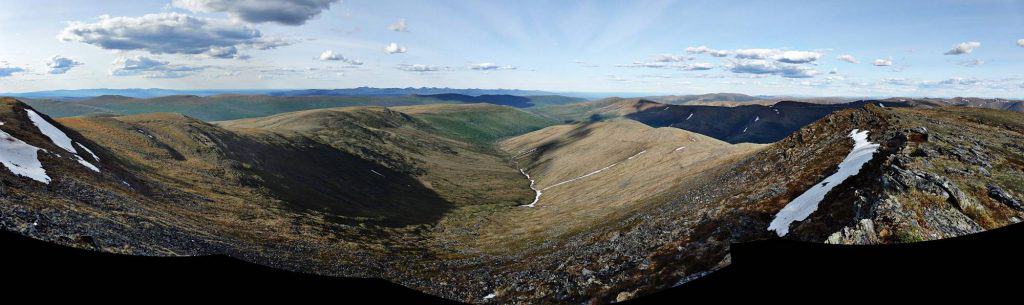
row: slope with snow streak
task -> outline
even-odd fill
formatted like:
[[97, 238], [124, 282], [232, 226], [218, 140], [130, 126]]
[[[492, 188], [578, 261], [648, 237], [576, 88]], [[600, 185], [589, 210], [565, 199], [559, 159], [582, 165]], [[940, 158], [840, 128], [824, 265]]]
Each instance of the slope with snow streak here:
[[1, 130], [0, 131], [0, 162], [9, 170], [14, 174], [32, 179], [46, 184], [50, 183], [50, 179], [38, 158], [38, 152], [40, 148], [31, 145], [24, 142]]
[[[93, 171], [99, 172], [99, 168], [89, 162], [84, 160], [78, 155], [78, 151], [74, 147], [74, 142], [63, 132], [58, 128], [47, 121], [40, 115], [31, 109], [25, 109], [30, 119], [36, 127], [56, 145], [72, 153], [72, 157], [79, 163]], [[89, 151], [90, 155], [93, 152]]]
[[787, 235], [791, 222], [804, 220], [817, 209], [818, 205], [831, 190], [851, 176], [856, 175], [865, 164], [870, 161], [880, 145], [867, 140], [868, 134], [867, 130], [862, 131], [854, 128], [849, 135], [856, 143], [851, 151], [839, 165], [837, 172], [815, 185], [793, 200], [778, 212], [767, 229], [776, 232], [780, 237]]

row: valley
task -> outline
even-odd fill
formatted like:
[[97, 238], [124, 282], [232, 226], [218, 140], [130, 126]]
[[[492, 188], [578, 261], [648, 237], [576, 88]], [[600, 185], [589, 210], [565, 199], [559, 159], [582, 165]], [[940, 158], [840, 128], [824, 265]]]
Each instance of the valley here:
[[[103, 112], [74, 117], [45, 103], [3, 99], [0, 120], [5, 141], [0, 200], [0, 227], [39, 239], [75, 247], [126, 254], [168, 256], [222, 254], [283, 269], [337, 276], [378, 277], [442, 297], [473, 303], [565, 303], [622, 301], [670, 287], [729, 264], [729, 243], [778, 237], [805, 241], [847, 244], [883, 244], [921, 241], [958, 236], [1017, 223], [1024, 215], [1021, 205], [1024, 149], [1014, 141], [1024, 134], [1022, 114], [1008, 111], [893, 101], [860, 101], [838, 104], [814, 104], [781, 101], [767, 105], [721, 106], [664, 104], [644, 99], [611, 99], [520, 107], [471, 99], [407, 97], [361, 98], [365, 102], [317, 103], [327, 97], [307, 97], [279, 105], [270, 97], [214, 96], [171, 102], [101, 98]], [[803, 215], [781, 226], [773, 222], [787, 206], [823, 182], [835, 181]], [[873, 157], [842, 180], [830, 180], [858, 141], [877, 144]], [[199, 113], [206, 119], [163, 111]]]

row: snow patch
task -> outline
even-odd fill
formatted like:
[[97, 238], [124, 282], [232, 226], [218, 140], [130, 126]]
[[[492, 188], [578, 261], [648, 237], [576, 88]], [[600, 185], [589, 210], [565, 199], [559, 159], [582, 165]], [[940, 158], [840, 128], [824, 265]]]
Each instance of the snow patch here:
[[370, 171], [373, 173], [382, 177], [386, 177], [384, 175], [372, 169]]
[[695, 114], [691, 113], [683, 120], [688, 120], [693, 117], [693, 115]]
[[74, 146], [74, 142], [61, 130], [47, 121], [40, 115], [36, 112], [30, 109], [26, 109], [26, 112], [30, 119], [36, 127], [56, 145], [71, 153], [73, 158], [79, 163], [88, 168], [96, 172], [99, 172], [99, 168], [87, 161], [81, 158]]
[[878, 106], [882, 108], [886, 108], [885, 107], [883, 103], [879, 103]]
[[760, 120], [759, 116], [756, 116], [754, 122], [756, 122]]
[[94, 160], [99, 161], [101, 161], [100, 160], [97, 155], [93, 153], [90, 149], [80, 143], [76, 142], [77, 145], [88, 153], [92, 156]]
[[854, 129], [848, 134], [855, 142], [854, 147], [839, 165], [837, 172], [818, 183], [793, 200], [778, 212], [768, 228], [769, 231], [775, 231], [780, 237], [786, 235], [792, 222], [805, 220], [808, 216], [816, 210], [819, 204], [832, 189], [850, 177], [857, 174], [864, 165], [872, 159], [874, 154], [881, 145], [867, 141], [869, 131]]
[[77, 150], [73, 147], [72, 140], [63, 132], [55, 126], [51, 124], [33, 110], [25, 109], [30, 119], [37, 128], [55, 144], [60, 147], [70, 152], [77, 154]]
[[496, 295], [494, 293], [490, 293], [492, 294], [489, 294], [483, 297], [484, 300], [486, 300], [494, 298]]
[[679, 151], [685, 148], [685, 146], [681, 146], [673, 150], [673, 152], [678, 151]]
[[38, 159], [38, 152], [40, 148], [31, 145], [24, 142], [1, 130], [0, 131], [0, 162], [10, 171], [14, 174], [32, 179], [47, 184], [51, 181], [41, 163]]

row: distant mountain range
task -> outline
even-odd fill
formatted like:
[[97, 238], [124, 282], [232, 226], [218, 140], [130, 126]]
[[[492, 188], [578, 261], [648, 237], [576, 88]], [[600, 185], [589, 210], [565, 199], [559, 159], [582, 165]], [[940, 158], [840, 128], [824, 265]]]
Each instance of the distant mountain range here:
[[181, 95], [207, 96], [225, 94], [243, 94], [252, 95], [263, 94], [277, 96], [392, 96], [415, 95], [456, 94], [475, 96], [486, 95], [512, 95], [521, 96], [544, 95], [555, 95], [550, 92], [531, 90], [505, 89], [464, 89], [425, 87], [417, 88], [387, 88], [359, 87], [344, 89], [301, 89], [297, 90], [285, 89], [222, 89], [200, 90], [180, 90], [152, 88], [108, 89], [104, 88], [96, 89], [79, 89], [42, 91], [15, 93], [0, 93], [0, 96], [40, 99], [78, 99], [109, 95], [116, 95], [135, 98], [148, 98]]

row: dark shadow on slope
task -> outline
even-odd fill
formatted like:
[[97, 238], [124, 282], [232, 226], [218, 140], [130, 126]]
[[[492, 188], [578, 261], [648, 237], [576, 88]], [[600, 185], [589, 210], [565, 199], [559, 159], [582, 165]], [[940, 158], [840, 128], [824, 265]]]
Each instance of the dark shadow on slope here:
[[860, 101], [842, 104], [818, 104], [788, 101], [782, 101], [770, 106], [758, 105], [748, 105], [732, 107], [688, 105], [667, 105], [663, 108], [651, 108], [625, 116], [653, 127], [674, 127], [706, 135], [730, 143], [771, 143], [781, 140], [795, 131], [832, 113], [843, 109], [860, 108], [868, 104], [884, 103], [886, 107], [909, 107], [907, 103], [871, 101]]
[[409, 174], [395, 171], [313, 140], [300, 136], [265, 135], [261, 136], [232, 137], [225, 139], [224, 147], [229, 149], [234, 159], [253, 166], [249, 170], [259, 176], [258, 185], [267, 188], [273, 197], [283, 200], [287, 206], [300, 210], [312, 210], [324, 212], [338, 217], [335, 221], [354, 225], [364, 223], [387, 226], [399, 226], [435, 223], [452, 208], [451, 204]]
[[487, 95], [473, 96], [458, 94], [436, 94], [432, 95], [417, 95], [417, 96], [436, 99], [444, 101], [455, 101], [463, 103], [487, 103], [514, 107], [519, 108], [527, 108], [535, 106], [531, 99], [527, 97], [510, 95]]

